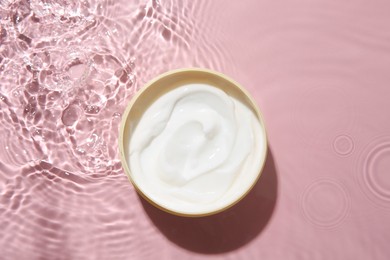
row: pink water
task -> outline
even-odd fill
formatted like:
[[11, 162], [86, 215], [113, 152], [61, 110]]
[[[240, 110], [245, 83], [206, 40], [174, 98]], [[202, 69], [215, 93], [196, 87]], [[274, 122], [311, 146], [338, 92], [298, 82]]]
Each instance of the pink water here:
[[[314, 0], [270, 1], [120, 1], [108, 0], [72, 1], [0, 0], [0, 259], [322, 259], [387, 259], [390, 255], [390, 138], [390, 2], [385, 0], [367, 1]], [[223, 72], [237, 80], [253, 94], [264, 114], [269, 137], [270, 152], [263, 175], [253, 191], [240, 203], [226, 212], [210, 217], [195, 219], [180, 218], [161, 212], [139, 198], [125, 176], [118, 157], [117, 140], [121, 114], [134, 93], [153, 77], [170, 69], [192, 66], [211, 68]]]

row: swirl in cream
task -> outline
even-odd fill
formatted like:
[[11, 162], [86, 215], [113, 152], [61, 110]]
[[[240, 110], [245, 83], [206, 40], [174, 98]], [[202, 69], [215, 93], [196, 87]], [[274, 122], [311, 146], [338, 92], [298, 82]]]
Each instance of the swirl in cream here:
[[197, 213], [222, 208], [244, 194], [257, 177], [260, 163], [265, 152], [263, 148], [265, 140], [261, 137], [262, 127], [254, 112], [237, 100], [216, 87], [203, 84], [189, 84], [177, 88], [160, 97], [146, 110], [135, 129], [129, 144], [129, 163], [134, 181], [144, 194], [166, 208], [171, 210]]

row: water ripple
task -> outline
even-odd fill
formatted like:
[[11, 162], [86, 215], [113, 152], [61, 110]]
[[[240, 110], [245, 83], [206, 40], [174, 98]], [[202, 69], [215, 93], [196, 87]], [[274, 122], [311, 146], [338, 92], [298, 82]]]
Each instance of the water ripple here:
[[305, 189], [301, 196], [301, 208], [305, 218], [314, 225], [320, 228], [324, 228], [328, 229], [336, 227], [342, 223], [349, 213], [350, 207], [350, 200], [348, 192], [344, 186], [334, 180], [328, 179], [321, 179], [314, 182]]
[[370, 141], [361, 153], [357, 162], [357, 178], [359, 185], [366, 196], [374, 205], [384, 209], [390, 209], [390, 179], [387, 173], [390, 166], [390, 137], [386, 135], [375, 138], [371, 142]]
[[[157, 74], [173, 68], [202, 65], [201, 61], [193, 63], [203, 50], [194, 46], [198, 38], [204, 43], [203, 29], [205, 22], [198, 23], [195, 16], [207, 7], [207, 1], [192, 3], [168, 1], [145, 1], [141, 3], [109, 0], [73, 1], [4, 0], [0, 2], [0, 75], [1, 79], [0, 98], [0, 156], [0, 224], [4, 235], [0, 240], [1, 255], [7, 259], [125, 259], [139, 251], [139, 243], [134, 243], [136, 237], [135, 228], [139, 220], [135, 214], [138, 199], [124, 174], [118, 157], [117, 140], [121, 115], [129, 100], [142, 85]], [[220, 46], [205, 43], [204, 47], [212, 46], [214, 52], [219, 53]], [[217, 68], [216, 61], [210, 61], [206, 66]]]

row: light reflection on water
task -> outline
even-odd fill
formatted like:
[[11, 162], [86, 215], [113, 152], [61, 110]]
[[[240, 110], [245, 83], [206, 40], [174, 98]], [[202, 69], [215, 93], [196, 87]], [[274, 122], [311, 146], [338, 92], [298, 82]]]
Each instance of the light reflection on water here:
[[1, 198], [0, 209], [2, 236], [0, 243], [2, 256], [8, 259], [120, 259], [137, 255], [134, 228], [137, 223], [136, 211], [142, 211], [134, 191], [123, 173], [118, 157], [117, 140], [121, 114], [133, 94], [147, 81], [158, 74], [177, 67], [204, 66], [200, 61], [196, 61], [193, 43], [198, 39], [202, 39], [202, 23], [194, 20], [193, 14], [200, 7], [193, 3], [148, 1], [139, 3], [124, 1], [51, 1], [22, 0], [18, 1], [0, 1], [0, 73], [1, 81], [0, 98], [0, 137], [0, 190]]

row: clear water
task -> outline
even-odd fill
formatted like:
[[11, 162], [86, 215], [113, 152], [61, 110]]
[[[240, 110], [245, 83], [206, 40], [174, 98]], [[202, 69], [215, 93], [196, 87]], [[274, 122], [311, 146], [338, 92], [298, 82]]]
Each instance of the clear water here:
[[[136, 1], [92, 0], [88, 1], [58, 0], [0, 0], [0, 259], [143, 259], [202, 258], [241, 259], [387, 259], [389, 255], [390, 218], [390, 92], [389, 1], [384, 1], [259, 1]], [[241, 83], [254, 95], [265, 117], [271, 152], [261, 179], [252, 192], [237, 206], [219, 215], [198, 219], [179, 218], [161, 212], [139, 198], [125, 176], [118, 157], [117, 140], [121, 114], [134, 93], [153, 77], [170, 69], [193, 66], [211, 68], [227, 74]]]

